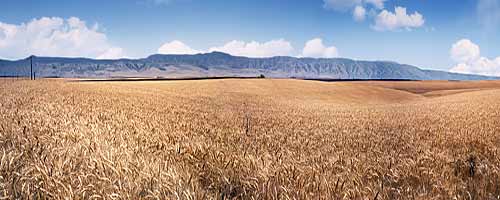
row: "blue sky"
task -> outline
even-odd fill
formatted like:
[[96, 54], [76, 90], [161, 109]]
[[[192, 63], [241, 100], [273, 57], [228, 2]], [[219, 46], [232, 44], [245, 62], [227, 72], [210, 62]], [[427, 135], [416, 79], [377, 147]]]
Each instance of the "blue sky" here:
[[[343, 57], [366, 60], [389, 60], [418, 66], [424, 68], [483, 74], [500, 74], [500, 0], [292, 0], [105, 0], [88, 0], [84, 1], [68, 0], [31, 1], [27, 0], [1, 0], [0, 5], [0, 58], [17, 59], [31, 54], [53, 56], [80, 56], [100, 58], [130, 57], [135, 58], [157, 53], [195, 53], [219, 50], [234, 54], [256, 57], [280, 55], [318, 57]], [[396, 15], [395, 7], [406, 9], [406, 15]]]

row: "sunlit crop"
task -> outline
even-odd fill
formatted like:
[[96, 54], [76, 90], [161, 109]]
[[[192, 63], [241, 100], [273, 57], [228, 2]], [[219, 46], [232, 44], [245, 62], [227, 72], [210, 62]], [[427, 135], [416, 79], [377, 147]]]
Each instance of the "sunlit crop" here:
[[330, 83], [294, 80], [219, 80], [132, 82], [69, 82], [65, 80], [22, 80], [0, 79], [0, 196], [9, 199], [67, 198], [78, 199], [320, 199], [500, 199], [500, 90], [491, 81], [486, 89], [479, 89], [483, 83], [473, 83], [475, 88], [455, 88], [452, 82], [431, 83], [446, 88], [428, 87], [425, 91], [407, 89], [417, 87], [426, 88], [425, 83], [406, 83], [398, 88], [390, 84], [348, 83]]

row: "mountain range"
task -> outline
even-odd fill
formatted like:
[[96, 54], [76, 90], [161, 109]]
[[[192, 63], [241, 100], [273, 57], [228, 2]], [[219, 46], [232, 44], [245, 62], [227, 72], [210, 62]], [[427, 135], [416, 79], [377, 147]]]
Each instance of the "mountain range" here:
[[[243, 77], [263, 75], [267, 77], [284, 78], [290, 77], [310, 79], [401, 79], [424, 80], [491, 80], [500, 78], [477, 75], [460, 74], [433, 70], [425, 70], [414, 66], [385, 61], [359, 61], [342, 58], [301, 58], [280, 56], [265, 58], [254, 58], [235, 56], [219, 52], [190, 55], [165, 55], [155, 54], [146, 58], [132, 59], [100, 60], [85, 58], [39, 57], [33, 57], [34, 70], [37, 77], [97, 77], [101, 78], [116, 77], [164, 77], [169, 78], [237, 76]], [[0, 76], [30, 76], [30, 58], [12, 61], [6, 60], [0, 60]]]

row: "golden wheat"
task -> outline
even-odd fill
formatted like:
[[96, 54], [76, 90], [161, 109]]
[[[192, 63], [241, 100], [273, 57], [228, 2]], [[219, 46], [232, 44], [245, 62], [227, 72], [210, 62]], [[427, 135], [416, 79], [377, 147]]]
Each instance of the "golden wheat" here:
[[[494, 87], [453, 88], [453, 83], [403, 83], [410, 85], [355, 83], [328, 83], [293, 80], [226, 80], [147, 82], [69, 82], [62, 80], [22, 80], [0, 79], [0, 197], [11, 199], [67, 198], [74, 199], [332, 199], [500, 199], [500, 91]], [[436, 91], [436, 85], [442, 84], [446, 91]], [[439, 95], [425, 95], [424, 92], [439, 92]], [[427, 90], [413, 90], [420, 87]]]

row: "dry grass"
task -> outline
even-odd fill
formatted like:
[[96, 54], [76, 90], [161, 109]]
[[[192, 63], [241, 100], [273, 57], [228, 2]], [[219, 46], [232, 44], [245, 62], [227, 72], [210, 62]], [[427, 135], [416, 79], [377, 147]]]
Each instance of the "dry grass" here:
[[269, 199], [500, 199], [500, 90], [490, 87], [486, 89], [465, 90], [460, 93], [447, 92], [429, 96], [408, 92], [417, 83], [398, 88], [362, 83], [328, 83], [292, 80], [222, 80], [196, 81], [85, 83], [56, 80], [18, 81], [3, 79], [0, 84], [0, 197], [11, 199], [65, 198], [77, 199]]

